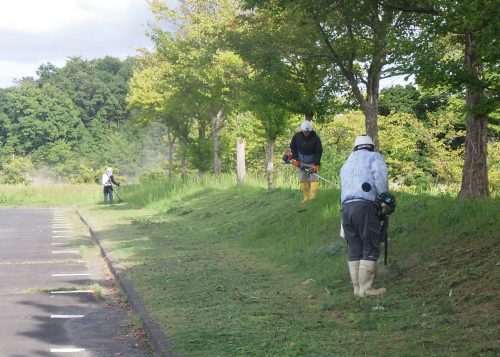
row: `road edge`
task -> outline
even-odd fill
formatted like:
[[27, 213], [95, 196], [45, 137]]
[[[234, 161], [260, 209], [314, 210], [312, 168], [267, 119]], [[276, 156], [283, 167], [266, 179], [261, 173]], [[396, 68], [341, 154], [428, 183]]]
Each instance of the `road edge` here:
[[79, 210], [75, 208], [76, 213], [88, 229], [91, 236], [96, 242], [107, 265], [110, 271], [118, 282], [128, 301], [134, 310], [141, 318], [144, 329], [148, 335], [150, 343], [153, 348], [155, 355], [163, 357], [172, 357], [176, 356], [169, 351], [172, 345], [167, 339], [167, 336], [157, 323], [153, 319], [147, 309], [143, 300], [131, 283], [123, 269], [119, 268], [117, 262], [112, 256], [107, 249], [101, 242], [97, 233], [92, 227], [89, 222]]

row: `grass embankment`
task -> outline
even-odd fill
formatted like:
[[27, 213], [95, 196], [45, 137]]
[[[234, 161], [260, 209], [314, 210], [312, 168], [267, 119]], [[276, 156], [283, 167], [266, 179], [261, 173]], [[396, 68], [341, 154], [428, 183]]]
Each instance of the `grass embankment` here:
[[353, 355], [444, 356], [499, 355], [499, 299], [499, 199], [461, 201], [446, 195], [435, 196], [398, 194], [398, 209], [391, 219], [389, 234], [390, 240], [389, 265], [378, 281], [388, 289], [388, 294], [382, 298], [353, 299], [346, 263], [345, 244], [339, 237], [339, 191], [322, 187], [317, 200], [300, 205], [301, 196], [297, 189], [267, 190], [256, 185], [237, 187], [224, 181], [217, 184], [207, 181], [175, 185], [155, 184], [125, 187], [121, 195], [127, 202], [110, 208], [100, 205], [84, 205], [83, 210], [121, 265], [128, 269], [131, 279], [146, 301], [153, 315], [168, 333], [180, 354], [187, 356], [335, 356]]

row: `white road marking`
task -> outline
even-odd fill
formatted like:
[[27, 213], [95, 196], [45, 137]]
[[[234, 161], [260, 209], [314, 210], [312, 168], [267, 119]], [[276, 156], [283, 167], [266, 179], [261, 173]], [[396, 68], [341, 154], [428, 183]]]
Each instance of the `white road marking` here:
[[72, 294], [85, 293], [89, 293], [93, 294], [95, 292], [92, 290], [70, 290], [66, 291], [52, 291], [49, 293], [54, 294]]
[[83, 348], [82, 348], [52, 348], [51, 347], [50, 352], [55, 353], [68, 353], [83, 352], [87, 350]]
[[89, 276], [92, 274], [84, 273], [57, 273], [55, 274], [51, 274], [51, 277], [57, 277], [74, 276]]
[[51, 245], [65, 245], [68, 243], [62, 242], [55, 242], [51, 243]]
[[52, 238], [70, 238], [75, 237], [75, 235], [53, 235]]
[[50, 318], [53, 319], [63, 319], [78, 318], [82, 318], [86, 315], [51, 315]]
[[74, 230], [69, 229], [71, 230], [53, 230], [52, 233], [69, 233], [73, 231]]
[[78, 251], [51, 251], [52, 254], [80, 254], [80, 252]]

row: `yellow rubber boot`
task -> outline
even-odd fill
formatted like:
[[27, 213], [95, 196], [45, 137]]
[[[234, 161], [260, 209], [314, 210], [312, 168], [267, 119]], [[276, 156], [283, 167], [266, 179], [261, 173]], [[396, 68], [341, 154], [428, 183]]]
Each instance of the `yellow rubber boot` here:
[[310, 190], [309, 199], [315, 199], [316, 197], [317, 191], [319, 186], [319, 182], [311, 182], [310, 185]]
[[302, 202], [303, 203], [309, 200], [310, 196], [309, 182], [302, 182], [301, 181], [300, 186], [303, 192], [304, 198]]

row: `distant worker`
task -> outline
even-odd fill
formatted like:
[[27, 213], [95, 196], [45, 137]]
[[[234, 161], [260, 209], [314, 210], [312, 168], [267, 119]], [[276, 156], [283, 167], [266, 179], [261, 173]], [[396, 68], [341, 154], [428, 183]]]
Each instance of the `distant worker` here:
[[290, 145], [291, 155], [293, 160], [292, 164], [298, 168], [298, 174], [300, 182], [300, 186], [303, 193], [303, 202], [305, 202], [316, 197], [317, 192], [319, 185], [319, 177], [313, 174], [318, 172], [323, 151], [322, 144], [320, 137], [312, 130], [313, 126], [311, 120], [306, 120], [301, 123], [300, 127], [301, 131], [296, 133], [292, 138]]
[[342, 225], [345, 238], [348, 244], [348, 264], [355, 295], [361, 297], [379, 295], [386, 293], [386, 288], [376, 289], [372, 287], [376, 272], [376, 266], [379, 255], [380, 243], [382, 236], [379, 214], [379, 206], [376, 202], [380, 194], [388, 193], [388, 172], [385, 160], [381, 154], [374, 151], [374, 144], [370, 136], [362, 135], [356, 137], [353, 150], [343, 165], [340, 171], [342, 211]]
[[113, 204], [113, 189], [112, 185], [114, 184], [120, 187], [120, 183], [119, 183], [114, 180], [113, 171], [111, 167], [108, 167], [106, 171], [102, 176], [102, 184], [104, 188], [103, 193], [104, 191], [104, 204], [107, 204], [108, 200], [108, 196], [109, 198], [109, 205]]

